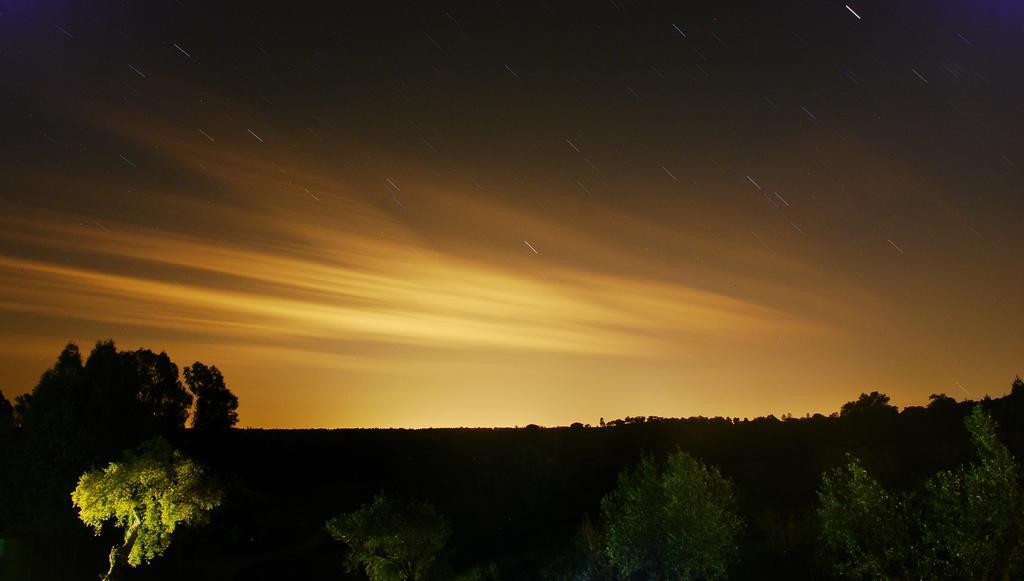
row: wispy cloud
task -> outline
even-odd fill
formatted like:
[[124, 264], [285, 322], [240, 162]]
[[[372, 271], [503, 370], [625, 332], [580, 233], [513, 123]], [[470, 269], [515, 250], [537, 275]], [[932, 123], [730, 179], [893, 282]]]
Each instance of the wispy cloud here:
[[[360, 386], [338, 386], [337, 372], [378, 390], [359, 418], [337, 421], [370, 425], [402, 423], [395, 414], [414, 414], [418, 423], [434, 423], [422, 406], [442, 385], [463, 386], [477, 378], [498, 390], [539, 389], [554, 382], [669, 381], [683, 361], [717, 367], [736, 350], [769, 348], [783, 337], [805, 339], [836, 334], [835, 325], [809, 314], [836, 306], [817, 294], [795, 293], [784, 284], [758, 284], [759, 301], [659, 275], [671, 265], [597, 233], [605, 226], [596, 218], [589, 228], [567, 227], [558, 217], [523, 210], [493, 197], [402, 188], [404, 203], [391, 203], [392, 187], [381, 185], [383, 193], [367, 193], [328, 172], [318, 172], [243, 149], [226, 147], [221, 135], [214, 144], [200, 135], [192, 141], [163, 134], [132, 134], [160, 154], [155, 160], [135, 154], [137, 167], [109, 170], [170, 172], [183, 187], [172, 190], [151, 185], [144, 193], [116, 193], [122, 176], [33, 174], [19, 177], [22, 188], [59, 192], [66, 206], [25, 203], [0, 217], [0, 317], [17, 322], [0, 330], [0, 356], [25, 357], [27, 345], [49, 359], [72, 328], [81, 342], [111, 336], [236, 366], [239, 394], [261, 408], [248, 416], [256, 423], [279, 425], [328, 420], [282, 419], [266, 394], [270, 379], [251, 370], [271, 364], [304, 379], [295, 397], [309, 406]], [[725, 243], [713, 246], [619, 212], [616, 234], [715, 256], [732, 270], [691, 265], [702, 283], [744, 279], [735, 271], [759, 267], [749, 254]], [[492, 412], [463, 408], [460, 415], [484, 424], [505, 421]], [[779, 258], [775, 265], [787, 273], [801, 272], [802, 265]], [[529, 368], [543, 374], [524, 386], [519, 379]], [[527, 235], [540, 254], [520, 244]]]

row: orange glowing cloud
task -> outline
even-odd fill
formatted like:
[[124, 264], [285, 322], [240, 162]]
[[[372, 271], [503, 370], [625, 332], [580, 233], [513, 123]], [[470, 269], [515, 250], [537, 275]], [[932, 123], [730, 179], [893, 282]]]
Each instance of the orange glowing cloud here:
[[[346, 425], [496, 425], [528, 422], [557, 423], [606, 414], [762, 413], [793, 401], [832, 402], [836, 395], [806, 392], [838, 363], [847, 365], [846, 333], [858, 325], [852, 304], [863, 305], [872, 297], [843, 281], [825, 280], [805, 291], [788, 281], [813, 279], [815, 272], [796, 259], [772, 255], [768, 277], [764, 253], [749, 251], [750, 241], [724, 238], [714, 242], [626, 212], [597, 213], [582, 224], [565, 218], [574, 210], [553, 204], [544, 212], [531, 211], [500, 196], [445, 190], [441, 183], [406, 192], [391, 178], [371, 193], [330, 171], [318, 170], [283, 146], [272, 152], [184, 136], [141, 124], [122, 131], [153, 154], [150, 171], [173, 174], [182, 187], [127, 192], [114, 176], [19, 175], [21, 187], [88, 199], [88, 205], [69, 204], [61, 210], [25, 206], [0, 218], [0, 313], [9, 323], [0, 333], [0, 355], [29, 377], [38, 373], [69, 336], [84, 343], [105, 337], [167, 351], [182, 364], [199, 358], [222, 366], [241, 398], [243, 424], [273, 426]], [[797, 368], [803, 371], [789, 400], [772, 395]], [[151, 216], [149, 223], [121, 219], [122, 214]], [[664, 250], [662, 257], [642, 250], [651, 246]], [[742, 387], [757, 381], [757, 394]]]

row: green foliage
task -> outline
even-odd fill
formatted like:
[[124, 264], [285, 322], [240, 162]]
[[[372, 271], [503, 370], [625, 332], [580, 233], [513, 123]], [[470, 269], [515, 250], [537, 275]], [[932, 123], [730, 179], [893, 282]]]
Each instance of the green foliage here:
[[431, 579], [443, 565], [440, 558], [451, 534], [450, 525], [429, 502], [393, 499], [379, 493], [372, 501], [353, 512], [336, 517], [327, 522], [327, 529], [333, 538], [349, 545], [346, 566], [351, 573], [363, 569], [371, 581], [398, 581]]
[[997, 438], [995, 422], [979, 404], [965, 421], [977, 458], [977, 462], [956, 469], [939, 472], [925, 483], [923, 494], [895, 496], [888, 493], [864, 469], [857, 460], [825, 474], [819, 494], [819, 514], [822, 543], [832, 557], [836, 572], [844, 577], [897, 577], [943, 579], [1007, 579], [1020, 574], [1024, 555], [1024, 495], [1021, 472], [1010, 452]]
[[742, 528], [742, 521], [738, 518], [732, 484], [713, 467], [708, 467], [684, 452], [678, 451], [669, 456], [662, 471], [651, 457], [644, 457], [635, 470], [627, 470], [620, 474], [618, 487], [601, 501], [601, 513], [606, 529], [606, 554], [611, 564], [622, 576], [649, 579], [708, 579], [725, 577], [730, 564], [737, 556], [736, 540]]
[[492, 563], [485, 565], [478, 565], [461, 574], [456, 577], [456, 581], [499, 581], [501, 578], [497, 565]]
[[965, 422], [978, 458], [977, 462], [959, 469], [940, 472], [926, 483], [927, 504], [923, 521], [924, 572], [932, 577], [999, 579], [1020, 572], [1024, 537], [1024, 495], [1020, 470], [1010, 452], [997, 438], [995, 421], [978, 404]]
[[223, 376], [216, 366], [207, 366], [200, 362], [196, 362], [190, 367], [186, 367], [184, 371], [185, 380], [196, 401], [196, 407], [193, 419], [193, 428], [200, 431], [211, 432], [220, 432], [228, 430], [238, 422], [237, 410], [238, 406], [238, 398], [226, 387]]
[[133, 567], [161, 555], [167, 548], [178, 525], [194, 525], [206, 522], [210, 511], [221, 503], [222, 492], [206, 475], [200, 466], [171, 448], [161, 437], [143, 443], [136, 451], [127, 451], [122, 461], [110, 463], [104, 470], [91, 470], [82, 475], [71, 497], [81, 520], [99, 535], [105, 522], [113, 520], [114, 525], [125, 530], [126, 561]]
[[607, 532], [600, 523], [594, 523], [588, 514], [585, 513], [576, 537], [575, 542], [579, 563], [564, 578], [579, 581], [603, 581], [617, 578], [616, 572], [609, 560], [606, 550], [606, 542]]
[[904, 504], [902, 500], [887, 493], [879, 483], [871, 477], [856, 458], [848, 456], [849, 463], [825, 474], [818, 495], [819, 502], [818, 515], [821, 525], [821, 538], [827, 550], [833, 558], [837, 575], [853, 578], [897, 578], [905, 576], [909, 545]]

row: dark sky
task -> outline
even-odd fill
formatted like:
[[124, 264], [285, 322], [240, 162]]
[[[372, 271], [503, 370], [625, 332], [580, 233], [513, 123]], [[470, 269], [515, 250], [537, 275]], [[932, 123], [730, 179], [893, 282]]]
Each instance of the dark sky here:
[[242, 401], [243, 424], [264, 426], [381, 426], [554, 424], [633, 415], [753, 415], [833, 411], [862, 391], [885, 390], [900, 405], [923, 404], [931, 392], [969, 398], [1002, 393], [1024, 368], [1024, 65], [1024, 5], [1018, 2], [700, 2], [643, 4], [615, 2], [326, 3], [5, 2], [0, 10], [0, 64], [3, 68], [0, 220], [0, 386], [8, 396], [28, 391], [65, 342], [114, 338], [121, 347], [166, 350], [181, 366], [198, 359], [219, 365]]

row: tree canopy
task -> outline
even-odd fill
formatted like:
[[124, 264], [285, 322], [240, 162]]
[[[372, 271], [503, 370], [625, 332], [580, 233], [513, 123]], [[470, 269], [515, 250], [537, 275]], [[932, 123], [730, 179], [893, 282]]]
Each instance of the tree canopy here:
[[191, 366], [184, 369], [184, 377], [188, 388], [195, 397], [196, 403], [195, 412], [193, 416], [193, 428], [206, 432], [221, 432], [229, 429], [237, 423], [238, 419], [237, 411], [238, 405], [238, 398], [226, 387], [223, 376], [216, 366], [208, 366], [200, 362], [196, 362]]
[[336, 517], [327, 522], [327, 530], [333, 538], [349, 545], [346, 567], [351, 573], [363, 569], [371, 581], [418, 581], [434, 578], [443, 567], [441, 556], [451, 534], [449, 522], [430, 503], [423, 501], [391, 498], [379, 493], [372, 501], [353, 512]]
[[[44, 562], [53, 558], [45, 556], [56, 546], [81, 537], [74, 507], [67, 497], [86, 470], [115, 461], [111, 466], [123, 465], [122, 454], [155, 437], [185, 445], [184, 430], [195, 398], [182, 384], [178, 368], [165, 353], [142, 349], [119, 351], [112, 341], [99, 341], [85, 359], [76, 344], [70, 342], [60, 352], [51, 368], [46, 370], [30, 393], [19, 395], [13, 408], [0, 396], [0, 481], [0, 503], [0, 529], [12, 528], [10, 533], [32, 545], [32, 558]], [[204, 367], [214, 386], [226, 391], [219, 370]], [[181, 463], [168, 474], [187, 473], [190, 464]], [[235, 410], [238, 401], [228, 392], [233, 403], [220, 408]], [[92, 470], [86, 484], [99, 477]], [[202, 448], [203, 444], [194, 440], [192, 446]]]
[[818, 514], [821, 526], [821, 541], [833, 560], [836, 574], [851, 578], [862, 578], [1005, 579], [1021, 574], [1024, 557], [1024, 495], [1021, 471], [1010, 452], [997, 436], [995, 422], [979, 403], [964, 422], [975, 452], [976, 462], [951, 470], [941, 471], [927, 480], [921, 492], [889, 493], [852, 457], [848, 463], [825, 474], [819, 492]]
[[871, 393], [862, 393], [857, 400], [845, 403], [841, 408], [840, 413], [840, 417], [873, 415], [880, 414], [890, 414], [894, 415], [898, 413], [898, 408], [890, 403], [890, 399], [888, 395], [873, 390]]
[[162, 437], [145, 442], [136, 451], [127, 451], [121, 461], [111, 463], [101, 470], [91, 470], [82, 475], [71, 496], [73, 504], [79, 511], [79, 518], [99, 535], [105, 522], [112, 521], [115, 526], [124, 530], [124, 543], [111, 550], [108, 578], [112, 578], [123, 564], [135, 566], [159, 556], [166, 550], [178, 525], [194, 525], [206, 522], [210, 511], [221, 503], [222, 491], [207, 476], [201, 467], [175, 450]]
[[743, 526], [739, 517], [732, 485], [716, 468], [706, 466], [685, 452], [678, 451], [670, 455], [661, 470], [652, 457], [644, 457], [636, 468], [620, 474], [617, 488], [601, 501], [601, 512], [606, 530], [606, 553], [611, 564], [625, 578], [664, 579], [709, 579], [726, 577], [730, 563], [737, 557], [736, 540]]
[[0, 389], [0, 429], [5, 429], [13, 425], [14, 413], [14, 407], [6, 398]]
[[80, 451], [91, 459], [97, 455], [109, 457], [150, 437], [183, 429], [192, 403], [192, 398], [180, 382], [177, 368], [165, 353], [158, 354], [146, 349], [119, 352], [112, 341], [97, 342], [84, 365], [77, 344], [69, 344], [62, 350], [54, 366], [45, 372], [29, 397], [21, 401], [24, 425], [28, 431], [43, 437], [53, 445], [64, 447], [72, 442], [76, 448], [91, 447]]
[[838, 575], [850, 578], [902, 578], [907, 575], [906, 564], [909, 551], [904, 501], [901, 497], [890, 494], [867, 471], [858, 459], [848, 455], [848, 463], [824, 474], [818, 509], [822, 541], [828, 553], [834, 556], [834, 567]]
[[924, 573], [932, 577], [998, 579], [1020, 574], [1024, 547], [1024, 493], [1020, 468], [1007, 448], [996, 436], [996, 422], [977, 404], [971, 415], [964, 420], [978, 459], [970, 465], [940, 472], [927, 482], [925, 487], [927, 502], [923, 519], [924, 527], [922, 543], [925, 557]]

